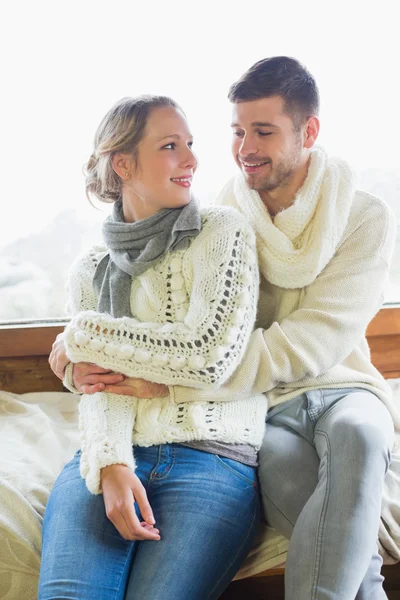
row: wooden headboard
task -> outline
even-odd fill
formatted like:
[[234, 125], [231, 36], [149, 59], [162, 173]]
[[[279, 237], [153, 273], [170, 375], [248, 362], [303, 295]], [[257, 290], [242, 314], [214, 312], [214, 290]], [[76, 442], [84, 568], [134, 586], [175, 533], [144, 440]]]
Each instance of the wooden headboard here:
[[[63, 385], [49, 369], [48, 358], [52, 344], [57, 334], [64, 330], [64, 323], [46, 324], [8, 325], [0, 326], [0, 389], [17, 393], [44, 391], [63, 391]], [[372, 362], [386, 378], [393, 378], [400, 377], [400, 308], [382, 308], [370, 324], [367, 331], [367, 337], [371, 351]]]

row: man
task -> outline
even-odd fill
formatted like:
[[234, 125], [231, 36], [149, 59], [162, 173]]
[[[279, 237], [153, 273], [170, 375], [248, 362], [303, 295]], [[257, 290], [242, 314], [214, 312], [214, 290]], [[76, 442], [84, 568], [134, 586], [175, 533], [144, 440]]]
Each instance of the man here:
[[[217, 398], [229, 401], [262, 392], [267, 394], [269, 406], [264, 442], [260, 454], [260, 478], [265, 514], [270, 524], [290, 539], [285, 579], [286, 597], [290, 600], [384, 598], [377, 542], [381, 553], [393, 560], [400, 560], [400, 529], [397, 520], [400, 513], [400, 412], [387, 385], [371, 363], [365, 337], [366, 326], [380, 307], [395, 237], [394, 219], [384, 203], [355, 189], [353, 173], [345, 162], [328, 158], [325, 152], [315, 146], [319, 130], [317, 86], [312, 76], [297, 60], [281, 56], [256, 62], [230, 90], [229, 97], [233, 105], [233, 152], [240, 174], [224, 188], [218, 202], [235, 207], [248, 217], [257, 235], [261, 276], [258, 328], [251, 337], [245, 358], [230, 380], [218, 390], [203, 391], [204, 399]], [[111, 382], [94, 377], [84, 366], [75, 367], [75, 383], [81, 391], [97, 391]], [[177, 402], [190, 402], [193, 390], [177, 387], [170, 390]], [[119, 375], [106, 374], [113, 384]]]
[[238, 380], [247, 377], [248, 392], [264, 391], [268, 395], [270, 407], [260, 459], [260, 478], [266, 517], [270, 524], [291, 539], [286, 570], [286, 594], [289, 599], [331, 598], [358, 599], [385, 597], [380, 574], [381, 561], [376, 546], [383, 489], [385, 493], [383, 514], [391, 536], [398, 540], [395, 545], [382, 524], [380, 531], [382, 550], [399, 560], [399, 527], [393, 517], [393, 500], [398, 499], [394, 511], [399, 517], [399, 494], [398, 449], [385, 480], [394, 446], [393, 422], [399, 442], [400, 414], [383, 379], [371, 364], [365, 337], [366, 327], [380, 306], [395, 237], [394, 219], [383, 202], [355, 190], [353, 174], [343, 161], [329, 159], [323, 150], [314, 147], [319, 132], [318, 92], [314, 79], [300, 63], [287, 57], [276, 57], [257, 62], [230, 90], [229, 97], [233, 105], [233, 153], [241, 174], [223, 190], [219, 202], [235, 206], [248, 217], [257, 233], [261, 275], [258, 331], [253, 335], [245, 360], [223, 391], [233, 397], [236, 389], [247, 389]]

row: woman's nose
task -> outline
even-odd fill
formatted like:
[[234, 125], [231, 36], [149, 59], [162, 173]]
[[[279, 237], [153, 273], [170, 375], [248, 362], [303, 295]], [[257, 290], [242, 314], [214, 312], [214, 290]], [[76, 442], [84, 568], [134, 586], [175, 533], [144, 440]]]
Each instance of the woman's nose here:
[[197, 167], [197, 160], [196, 156], [193, 151], [189, 148], [188, 148], [184, 158], [183, 163], [186, 169], [187, 168], [196, 169]]

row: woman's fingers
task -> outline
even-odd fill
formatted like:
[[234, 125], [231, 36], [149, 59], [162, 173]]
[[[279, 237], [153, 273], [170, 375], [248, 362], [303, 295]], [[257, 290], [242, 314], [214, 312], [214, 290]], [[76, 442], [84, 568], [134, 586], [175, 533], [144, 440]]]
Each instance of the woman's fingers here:
[[147, 524], [153, 526], [155, 525], [155, 521], [152, 509], [148, 500], [146, 491], [139, 479], [135, 483], [132, 489], [142, 517]]
[[148, 524], [142, 525], [137, 516], [134, 507], [134, 499], [131, 493], [130, 496], [122, 500], [112, 503], [110, 508], [106, 510], [107, 516], [114, 525], [122, 537], [127, 540], [160, 540], [159, 530]]
[[147, 528], [142, 526], [137, 516], [135, 511], [133, 502], [134, 500], [131, 495], [131, 502], [125, 502], [121, 508], [121, 513], [132, 537], [130, 539], [139, 540], [160, 540], [159, 530], [151, 526]]
[[[120, 464], [115, 464], [101, 469], [101, 482], [106, 512], [107, 516], [114, 525], [124, 539], [131, 540], [160, 540], [159, 530], [153, 527], [154, 519], [145, 489], [140, 480], [127, 466]], [[141, 516], [147, 521], [144, 525], [138, 520], [134, 506], [135, 500], [136, 494], [140, 500], [139, 508], [143, 507], [145, 514]]]

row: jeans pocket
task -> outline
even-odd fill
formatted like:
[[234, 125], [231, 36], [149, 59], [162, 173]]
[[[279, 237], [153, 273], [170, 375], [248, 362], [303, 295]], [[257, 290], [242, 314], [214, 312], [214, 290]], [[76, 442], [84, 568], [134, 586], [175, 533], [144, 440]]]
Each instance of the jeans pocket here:
[[244, 481], [249, 485], [253, 487], [257, 487], [257, 476], [256, 467], [251, 466], [229, 458], [215, 454], [215, 457], [221, 466], [239, 478]]

